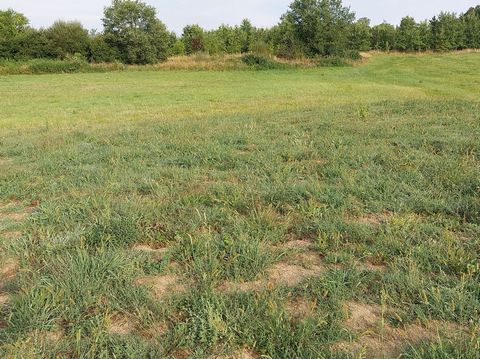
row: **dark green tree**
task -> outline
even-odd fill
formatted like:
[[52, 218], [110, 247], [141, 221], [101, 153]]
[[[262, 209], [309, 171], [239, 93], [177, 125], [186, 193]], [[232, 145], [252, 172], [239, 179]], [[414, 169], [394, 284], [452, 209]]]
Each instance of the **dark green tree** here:
[[463, 24], [465, 47], [470, 48], [480, 48], [480, 6], [476, 6], [478, 7], [469, 9], [466, 13], [461, 16], [461, 20]]
[[70, 55], [79, 54], [86, 57], [88, 55], [89, 39], [88, 31], [78, 22], [70, 22], [58, 21], [45, 31], [45, 35], [48, 42], [48, 51], [50, 57], [63, 59]]
[[366, 18], [362, 18], [357, 21], [350, 27], [349, 38], [349, 48], [360, 51], [367, 51], [371, 49], [371, 45], [372, 31], [370, 25], [370, 20]]
[[28, 28], [29, 21], [24, 15], [10, 9], [5, 11], [0, 11], [0, 58], [13, 58], [18, 51], [16, 38], [23, 33], [25, 33]]
[[419, 25], [416, 22], [414, 18], [407, 16], [402, 19], [400, 25], [397, 30], [396, 44], [396, 48], [401, 51], [418, 51], [422, 49], [422, 42]]
[[185, 54], [189, 55], [200, 52], [205, 51], [205, 32], [200, 26], [195, 24], [196, 25], [189, 25], [183, 28], [182, 39], [185, 47]]
[[113, 0], [112, 5], [105, 9], [103, 21], [105, 38], [110, 45], [115, 48], [123, 61], [127, 63], [138, 64], [142, 64], [153, 63], [166, 60], [168, 55], [169, 44], [170, 36], [164, 24], [157, 18], [155, 8], [147, 5], [143, 2], [139, 0]]
[[344, 55], [348, 48], [348, 40], [349, 30], [351, 25], [355, 19], [355, 15], [348, 7], [344, 7], [341, 0], [295, 0], [290, 6], [289, 11], [284, 15], [283, 20], [289, 23], [293, 26], [295, 36], [302, 43], [307, 56], [321, 56]]
[[463, 25], [462, 21], [453, 13], [441, 13], [438, 17], [434, 17], [430, 22], [432, 37], [432, 49], [438, 51], [448, 51], [465, 48], [465, 43]]
[[386, 23], [381, 24], [373, 27], [371, 31], [372, 36], [371, 41], [371, 45], [372, 49], [384, 51], [390, 51], [396, 48], [396, 30], [394, 26], [390, 24]]

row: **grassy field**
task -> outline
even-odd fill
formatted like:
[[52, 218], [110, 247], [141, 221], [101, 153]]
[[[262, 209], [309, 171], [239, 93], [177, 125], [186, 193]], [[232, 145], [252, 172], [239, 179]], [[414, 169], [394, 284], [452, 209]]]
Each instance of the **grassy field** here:
[[157, 71], [0, 77], [0, 358], [323, 358], [479, 358], [480, 346], [480, 53], [417, 56], [375, 56], [355, 67], [260, 71]]

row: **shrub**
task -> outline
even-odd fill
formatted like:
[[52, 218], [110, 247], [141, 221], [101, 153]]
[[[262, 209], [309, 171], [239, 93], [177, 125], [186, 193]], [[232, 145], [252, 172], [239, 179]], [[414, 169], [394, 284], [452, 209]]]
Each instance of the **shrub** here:
[[34, 74], [61, 73], [72, 73], [81, 71], [84, 66], [88, 66], [86, 62], [80, 58], [76, 57], [72, 57], [68, 59], [63, 61], [59, 60], [43, 59], [35, 59], [28, 62], [26, 66], [26, 72]]
[[247, 54], [242, 57], [242, 62], [253, 69], [260, 70], [274, 69], [285, 68], [285, 65], [279, 63], [268, 58], [253, 54]]

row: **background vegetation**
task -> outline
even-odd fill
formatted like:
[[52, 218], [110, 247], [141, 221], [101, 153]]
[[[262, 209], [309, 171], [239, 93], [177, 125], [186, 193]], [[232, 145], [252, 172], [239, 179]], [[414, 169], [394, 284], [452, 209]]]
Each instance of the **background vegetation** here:
[[103, 20], [103, 32], [87, 31], [80, 23], [59, 21], [45, 29], [35, 29], [29, 26], [28, 18], [12, 10], [0, 11], [0, 59], [19, 60], [37, 59], [41, 58], [67, 60], [73, 57], [92, 62], [121, 62], [127, 64], [152, 64], [166, 60], [170, 56], [203, 53], [212, 55], [246, 53], [252, 52], [259, 56], [276, 56], [290, 59], [306, 57], [328, 57], [357, 58], [359, 51], [377, 50], [386, 51], [394, 50], [407, 52], [431, 50], [436, 51], [447, 51], [471, 48], [480, 48], [480, 6], [469, 9], [464, 14], [442, 13], [428, 21], [418, 23], [411, 17], [405, 17], [397, 27], [386, 23], [372, 26], [367, 18], [356, 19], [354, 13], [339, 0], [295, 0], [276, 26], [266, 29], [254, 27], [249, 20], [245, 20], [238, 26], [223, 25], [214, 30], [206, 30], [197, 25], [187, 25], [180, 36], [167, 30], [164, 24], [158, 19], [154, 8], [138, 0], [113, 0], [112, 5], [105, 9]]

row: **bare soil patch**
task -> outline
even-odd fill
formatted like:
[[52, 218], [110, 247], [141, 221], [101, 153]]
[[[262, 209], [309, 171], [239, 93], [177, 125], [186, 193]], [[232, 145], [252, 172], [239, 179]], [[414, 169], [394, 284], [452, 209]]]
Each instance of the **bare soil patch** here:
[[280, 285], [278, 284], [284, 285], [293, 286], [298, 284], [307, 278], [317, 276], [324, 272], [325, 268], [324, 266], [314, 265], [309, 268], [294, 264], [278, 263], [268, 270], [268, 281], [274, 284]]
[[224, 356], [213, 356], [209, 358], [211, 359], [256, 359], [260, 358], [260, 356], [252, 351], [248, 349], [244, 349], [237, 351], [230, 355]]
[[366, 357], [371, 358], [397, 357], [408, 344], [418, 344], [422, 342], [436, 340], [439, 333], [458, 333], [464, 330], [459, 326], [453, 323], [429, 322], [423, 325], [419, 323], [415, 323], [397, 328], [384, 321], [382, 310], [381, 306], [355, 302], [348, 302], [345, 307], [348, 312], [348, 316], [345, 324], [348, 328], [357, 333], [358, 337], [355, 341], [349, 342], [341, 342], [334, 345], [333, 350], [347, 352], [354, 355], [365, 352]]
[[3, 281], [7, 281], [10, 280], [14, 277], [15, 277], [16, 273], [18, 270], [18, 262], [15, 260], [10, 258], [5, 261], [2, 266], [0, 271], [1, 275], [0, 282], [1, 285]]
[[299, 297], [294, 300], [290, 301], [286, 304], [286, 308], [288, 312], [295, 321], [299, 321], [305, 319], [303, 318], [309, 317], [314, 315], [317, 304], [316, 302], [308, 300], [302, 297]]
[[0, 308], [7, 305], [9, 303], [10, 299], [8, 295], [3, 293], [0, 293]]
[[167, 325], [164, 323], [157, 323], [143, 330], [142, 330], [140, 334], [145, 338], [149, 340], [159, 337], [163, 335], [167, 332]]
[[354, 222], [361, 224], [374, 226], [378, 226], [386, 222], [386, 220], [394, 215], [392, 212], [382, 212], [384, 213], [376, 214], [369, 214], [362, 216], [354, 218], [353, 221]]
[[171, 294], [175, 294], [182, 293], [186, 291], [186, 287], [181, 283], [181, 279], [178, 275], [168, 274], [170, 275], [156, 276], [151, 276], [140, 278], [135, 281], [135, 284], [149, 287], [154, 297], [158, 299], [165, 297]]
[[38, 337], [41, 338], [42, 341], [47, 342], [56, 343], [58, 342], [63, 338], [64, 334], [63, 330], [60, 328], [51, 331], [41, 332], [38, 333]]
[[8, 231], [10, 232], [5, 232], [1, 234], [0, 233], [0, 238], [3, 237], [3, 238], [8, 240], [17, 239], [21, 237], [22, 236], [22, 232], [18, 231]]
[[256, 291], [278, 285], [294, 286], [300, 283], [304, 280], [308, 278], [317, 276], [321, 274], [325, 271], [326, 267], [320, 264], [310, 265], [308, 268], [297, 264], [291, 264], [282, 262], [274, 265], [268, 269], [266, 278], [260, 280], [242, 283], [228, 282], [228, 281], [221, 284], [218, 288], [219, 291], [226, 292], [233, 292], [237, 291], [241, 292]]
[[128, 317], [124, 315], [119, 315], [112, 318], [111, 321], [108, 326], [107, 329], [108, 334], [113, 335], [128, 335], [132, 333], [135, 329], [135, 325], [133, 321]]
[[307, 240], [292, 240], [281, 245], [280, 248], [283, 249], [296, 249], [303, 250], [308, 249], [312, 246], [312, 242]]

